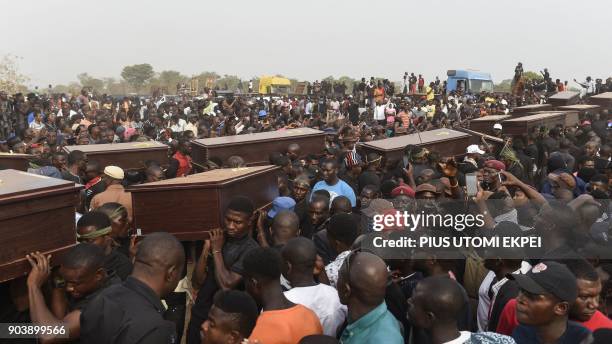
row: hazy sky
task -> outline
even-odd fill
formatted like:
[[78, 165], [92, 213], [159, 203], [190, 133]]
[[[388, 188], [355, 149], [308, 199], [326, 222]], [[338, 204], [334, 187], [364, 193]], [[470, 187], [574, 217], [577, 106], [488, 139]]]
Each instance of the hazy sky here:
[[403, 0], [385, 1], [344, 0], [178, 1], [143, 1], [129, 0], [81, 1], [51, 0], [2, 1], [0, 16], [0, 55], [11, 53], [22, 57], [19, 69], [31, 79], [30, 85], [58, 84], [76, 80], [77, 73], [86, 72], [96, 77], [119, 77], [122, 67], [129, 64], [151, 63], [156, 71], [171, 69], [190, 75], [205, 71], [215, 71], [220, 74], [235, 74], [243, 78], [268, 74], [282, 74], [300, 79], [320, 79], [329, 75], [358, 77], [382, 76], [399, 81], [405, 71], [421, 73], [428, 79], [438, 75], [443, 79], [447, 69], [474, 69], [491, 72], [496, 82], [511, 78], [516, 62], [522, 61], [526, 70], [539, 70], [548, 66], [552, 77], [564, 79], [612, 76], [612, 30], [610, 24], [612, 0]]

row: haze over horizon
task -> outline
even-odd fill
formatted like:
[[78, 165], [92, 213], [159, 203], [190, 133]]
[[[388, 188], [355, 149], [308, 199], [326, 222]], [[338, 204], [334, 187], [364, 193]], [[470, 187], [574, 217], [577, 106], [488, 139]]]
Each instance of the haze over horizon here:
[[604, 1], [501, 0], [497, 1], [478, 0], [452, 1], [435, 0], [424, 2], [391, 0], [382, 2], [337, 0], [333, 1], [314, 0], [302, 3], [273, 0], [259, 2], [243, 1], [210, 2], [193, 1], [157, 2], [112, 0], [103, 2], [64, 0], [42, 2], [26, 0], [18, 2], [5, 2], [0, 17], [0, 29], [5, 33], [0, 50], [0, 55], [11, 54], [20, 56], [20, 71], [31, 79], [28, 85], [42, 87], [75, 81], [77, 74], [85, 72], [97, 78], [110, 77], [119, 78], [123, 66], [149, 62], [156, 71], [175, 70], [189, 76], [205, 71], [237, 75], [243, 79], [268, 74], [280, 74], [301, 80], [321, 79], [330, 75], [356, 78], [374, 76], [400, 80], [404, 72], [423, 74], [427, 81], [437, 76], [444, 80], [447, 69], [474, 69], [491, 73], [496, 83], [511, 78], [517, 61], [523, 62], [525, 70], [536, 71], [548, 67], [552, 77], [567, 80], [612, 76], [612, 32], [609, 28], [609, 15], [612, 11], [612, 2]]

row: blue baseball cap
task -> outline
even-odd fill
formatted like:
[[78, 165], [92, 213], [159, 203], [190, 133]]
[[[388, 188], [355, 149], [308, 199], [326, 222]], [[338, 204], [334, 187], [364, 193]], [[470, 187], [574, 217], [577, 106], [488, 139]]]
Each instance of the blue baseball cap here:
[[262, 118], [260, 117], [265, 117], [267, 116], [267, 112], [264, 110], [260, 110], [258, 114], [259, 117]]
[[273, 218], [275, 217], [278, 212], [285, 210], [294, 210], [294, 208], [296, 204], [295, 200], [290, 197], [278, 197], [273, 200], [272, 204], [272, 208], [268, 213], [268, 217]]

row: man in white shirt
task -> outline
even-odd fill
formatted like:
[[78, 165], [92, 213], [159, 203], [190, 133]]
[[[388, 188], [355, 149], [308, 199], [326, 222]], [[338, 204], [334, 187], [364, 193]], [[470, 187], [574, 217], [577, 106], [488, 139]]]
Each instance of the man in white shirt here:
[[590, 76], [587, 76], [586, 79], [587, 80], [583, 83], [578, 82], [576, 79], [573, 80], [584, 88], [586, 92], [586, 96], [590, 96], [594, 94], [595, 94], [595, 83]]
[[338, 329], [345, 322], [347, 311], [347, 307], [341, 304], [336, 289], [328, 285], [315, 282], [313, 275], [316, 263], [316, 249], [314, 243], [309, 239], [302, 237], [298, 237], [288, 241], [282, 249], [283, 265], [283, 275], [289, 282], [292, 288], [284, 293], [286, 298], [294, 303], [302, 305], [310, 309], [316, 314], [320, 321], [325, 335], [336, 337]]

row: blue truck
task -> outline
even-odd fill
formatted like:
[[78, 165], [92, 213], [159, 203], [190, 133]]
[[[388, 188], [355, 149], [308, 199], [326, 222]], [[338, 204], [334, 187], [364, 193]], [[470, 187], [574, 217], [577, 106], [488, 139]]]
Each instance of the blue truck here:
[[494, 85], [490, 74], [478, 71], [468, 70], [447, 70], [447, 79], [446, 92], [449, 93], [452, 91], [460, 90], [466, 93], [476, 94], [482, 92], [493, 92]]

